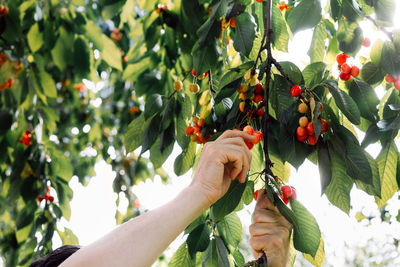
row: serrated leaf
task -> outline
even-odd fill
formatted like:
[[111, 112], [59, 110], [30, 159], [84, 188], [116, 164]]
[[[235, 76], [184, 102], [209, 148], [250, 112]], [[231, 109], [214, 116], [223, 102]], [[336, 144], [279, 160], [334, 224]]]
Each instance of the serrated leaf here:
[[350, 208], [350, 192], [353, 185], [352, 179], [347, 175], [346, 170], [346, 166], [344, 160], [331, 148], [329, 148], [330, 157], [331, 161], [332, 177], [331, 181], [325, 190], [325, 194], [331, 203], [343, 211], [347, 214], [349, 214]]
[[357, 106], [357, 105], [351, 97], [339, 88], [336, 81], [329, 80], [324, 82], [323, 81], [322, 85], [328, 87], [328, 88], [334, 99], [336, 104], [338, 107], [343, 113], [352, 123], [356, 125], [360, 124], [360, 112]]
[[295, 248], [299, 251], [309, 254], [313, 257], [315, 257], [319, 247], [321, 238], [321, 233], [318, 225], [314, 217], [300, 202], [295, 199], [291, 198], [290, 203], [292, 209], [297, 223], [297, 226], [293, 228], [293, 239]]
[[253, 46], [253, 42], [255, 38], [256, 34], [256, 24], [254, 18], [251, 14], [245, 12], [240, 15], [236, 17], [236, 24], [235, 31], [234, 46], [235, 50], [239, 52], [244, 56], [249, 56]]
[[393, 24], [393, 19], [395, 14], [396, 6], [395, 0], [376, 0], [378, 1], [373, 1], [373, 5], [375, 9], [375, 13], [377, 18], [377, 21], [378, 25], [385, 26], [385, 27], [394, 25]]
[[323, 79], [326, 68], [326, 64], [322, 62], [315, 62], [311, 64], [306, 66], [302, 73], [303, 77], [304, 77], [305, 87], [307, 88], [311, 88], [320, 83]]
[[145, 106], [144, 116], [146, 120], [150, 118], [154, 115], [162, 110], [164, 105], [164, 97], [159, 94], [152, 94], [146, 99]]
[[327, 144], [321, 143], [318, 146], [318, 166], [320, 175], [321, 187], [321, 194], [324, 193], [326, 187], [330, 184], [332, 177], [332, 172], [331, 159]]
[[282, 61], [284, 62], [279, 62], [281, 66], [292, 82], [298, 85], [302, 85], [304, 82], [303, 76], [301, 71], [294, 63], [287, 61]]
[[230, 267], [229, 261], [228, 258], [228, 252], [222, 239], [218, 236], [215, 237], [218, 257], [218, 266], [221, 267]]
[[296, 6], [292, 9], [287, 18], [287, 23], [288, 23], [293, 34], [297, 33], [296, 32], [316, 26], [321, 19], [321, 6], [320, 1], [316, 0], [310, 0], [308, 1], [302, 1]]
[[391, 42], [388, 41], [384, 43], [382, 50], [382, 56], [381, 65], [384, 70], [392, 76], [397, 78], [400, 74], [400, 55], [396, 50], [395, 45]]
[[202, 263], [202, 267], [211, 267], [218, 266], [218, 256], [216, 244], [216, 240], [214, 239], [212, 239], [205, 253]]
[[376, 160], [379, 169], [379, 173], [381, 181], [381, 198], [376, 198], [376, 203], [380, 209], [399, 189], [396, 178], [397, 162], [398, 158], [397, 155], [397, 149], [395, 143], [391, 142], [385, 147], [383, 147], [381, 151]]
[[206, 250], [209, 245], [210, 241], [210, 230], [207, 223], [198, 226], [192, 231], [190, 233], [186, 241], [188, 247], [189, 254], [193, 259], [196, 253], [197, 252], [201, 252]]
[[384, 78], [385, 74], [383, 70], [375, 65], [373, 62], [366, 62], [368, 63], [364, 64], [361, 70], [361, 76], [362, 80], [371, 85], [374, 85], [380, 83]]
[[325, 40], [327, 36], [327, 34], [325, 25], [326, 24], [322, 21], [317, 24], [317, 25], [314, 29], [314, 30], [310, 47], [307, 54], [311, 57], [310, 58], [311, 63], [318, 62], [322, 62], [325, 56]]
[[240, 242], [241, 242], [243, 229], [242, 230], [242, 225], [239, 216], [235, 213], [230, 213], [230, 214], [224, 217], [221, 221], [217, 223], [217, 227], [219, 235], [221, 236], [230, 251], [232, 252], [236, 250]]
[[324, 244], [322, 237], [321, 236], [320, 243], [320, 244], [317, 252], [314, 258], [311, 255], [303, 253], [303, 257], [312, 264], [317, 267], [321, 267], [325, 257]]
[[168, 267], [193, 267], [194, 265], [194, 260], [191, 259], [186, 242], [184, 242], [177, 250], [173, 256], [168, 264]]
[[243, 193], [246, 187], [247, 181], [243, 183], [238, 182], [237, 178], [235, 180], [231, 182], [230, 186], [226, 194], [215, 203], [211, 206], [212, 210], [212, 214], [215, 221], [219, 221], [221, 220], [227, 215], [233, 211], [237, 207], [240, 202]]
[[180, 176], [184, 174], [188, 171], [189, 171], [193, 164], [194, 158], [195, 160], [196, 150], [196, 143], [192, 142], [190, 142], [187, 148], [175, 159], [174, 166], [174, 171], [176, 175]]
[[355, 56], [361, 47], [364, 39], [362, 31], [358, 24], [344, 19], [340, 19], [338, 28], [337, 33], [337, 37], [339, 44], [339, 49], [349, 55]]
[[373, 180], [372, 171], [368, 160], [360, 146], [356, 144], [348, 143], [346, 145], [346, 156], [345, 154], [346, 171], [349, 176], [356, 180], [361, 180], [363, 183], [373, 185]]
[[367, 83], [356, 78], [355, 78], [350, 81], [346, 82], [346, 86], [349, 90], [349, 94], [357, 104], [361, 115], [362, 116], [371, 121], [374, 122], [378, 119], [378, 114], [377, 105], [379, 104], [379, 100], [373, 88]]
[[[271, 20], [273, 33], [272, 38], [271, 37], [272, 44], [275, 48], [276, 49], [285, 52], [289, 51], [288, 50], [288, 45], [289, 39], [290, 37], [287, 29], [287, 25], [282, 13], [276, 5], [272, 5], [272, 16]], [[261, 20], [263, 20], [263, 16], [261, 14]], [[259, 32], [263, 32], [263, 28], [262, 30]], [[258, 6], [263, 6], [261, 5], [255, 5]], [[260, 26], [260, 21], [259, 24]]]
[[144, 117], [143, 112], [142, 114], [131, 122], [128, 126], [125, 135], [125, 143], [124, 141], [127, 151], [127, 152], [131, 152], [137, 148], [142, 144], [144, 136], [143, 135], [144, 130], [149, 126], [150, 120], [145, 121]]

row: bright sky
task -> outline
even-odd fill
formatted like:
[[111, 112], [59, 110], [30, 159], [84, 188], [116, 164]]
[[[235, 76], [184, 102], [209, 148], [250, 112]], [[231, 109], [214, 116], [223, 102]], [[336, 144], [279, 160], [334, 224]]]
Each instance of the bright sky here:
[[[355, 213], [362, 210], [365, 215], [377, 215], [376, 208], [373, 198], [354, 188], [351, 194], [353, 208], [349, 216], [330, 204], [325, 196], [320, 196], [319, 172], [317, 167], [307, 160], [298, 170], [292, 169], [290, 184], [296, 187], [299, 200], [305, 205], [316, 218], [319, 224], [325, 240], [325, 251], [329, 257], [329, 263], [335, 266], [344, 266], [345, 257], [352, 259], [354, 257], [352, 249], [346, 248], [345, 241], [352, 247], [363, 246], [372, 237], [378, 246], [388, 240], [387, 235], [395, 238], [400, 239], [400, 223], [382, 224], [373, 219], [371, 226], [366, 227], [366, 223], [357, 223], [354, 217]], [[70, 222], [62, 221], [59, 225], [69, 227], [78, 237], [81, 245], [86, 245], [96, 240], [111, 230], [115, 227], [115, 205], [116, 195], [112, 189], [112, 182], [115, 176], [110, 166], [103, 162], [96, 164], [97, 177], [92, 178], [87, 187], [81, 186], [75, 176], [70, 183], [74, 193], [74, 197], [71, 202], [72, 213]], [[149, 178], [145, 183], [141, 183], [133, 188], [134, 193], [138, 196], [143, 208], [151, 210], [163, 204], [172, 198], [190, 182], [191, 172], [181, 177], [176, 177], [173, 172], [173, 161], [180, 152], [179, 148], [175, 147], [171, 157], [165, 162], [164, 167], [171, 177], [172, 184], [166, 185], [161, 184], [161, 180], [156, 177], [153, 183]], [[279, 60], [291, 60], [299, 66], [303, 66], [309, 60], [307, 54], [312, 34], [312, 31], [305, 31], [296, 35], [289, 48], [290, 55], [279, 54]], [[372, 43], [378, 38], [385, 39], [382, 33], [374, 31], [369, 21], [361, 24], [365, 36], [370, 38]], [[244, 229], [247, 234], [251, 218], [250, 214], [254, 206], [254, 202], [244, 211], [240, 213]], [[391, 214], [396, 216], [400, 204], [397, 196], [390, 200]], [[368, 146], [368, 150], [375, 158], [380, 149], [380, 145]], [[174, 249], [184, 241], [180, 236], [172, 245]], [[361, 55], [368, 56], [369, 48], [362, 48]], [[61, 242], [56, 234], [54, 247], [60, 246]], [[395, 18], [396, 27], [400, 28], [400, 15]], [[380, 97], [384, 93], [382, 88], [376, 91]], [[393, 261], [393, 266], [400, 263], [400, 259], [397, 257], [397, 262]], [[374, 253], [379, 254], [380, 247], [376, 247]], [[400, 6], [398, 4], [396, 14], [400, 14]], [[166, 254], [171, 255], [173, 249]], [[377, 257], [379, 261], [383, 254]]]

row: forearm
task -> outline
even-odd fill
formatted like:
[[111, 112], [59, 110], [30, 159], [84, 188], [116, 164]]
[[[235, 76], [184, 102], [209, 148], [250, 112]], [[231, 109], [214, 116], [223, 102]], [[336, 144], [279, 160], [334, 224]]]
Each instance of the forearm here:
[[207, 200], [203, 196], [196, 188], [190, 186], [182, 191], [176, 198], [162, 206], [141, 216], [135, 218], [123, 224], [99, 240], [77, 252], [61, 265], [62, 267], [74, 266], [150, 266], [157, 258], [168, 246], [187, 226], [192, 221], [208, 208]]

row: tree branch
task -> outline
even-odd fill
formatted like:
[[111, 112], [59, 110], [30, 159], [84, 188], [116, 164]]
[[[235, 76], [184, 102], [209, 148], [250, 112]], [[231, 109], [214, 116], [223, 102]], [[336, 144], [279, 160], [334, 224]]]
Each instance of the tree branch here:
[[277, 59], [271, 58], [272, 62], [278, 70], [284, 77], [287, 80], [291, 87], [295, 85], [295, 84], [289, 77], [285, 72], [282, 67], [276, 60]]
[[378, 25], [376, 21], [370, 16], [366, 16], [366, 18], [372, 22], [376, 27], [387, 35], [392, 42], [393, 42], [393, 33], [388, 31], [387, 29], [383, 27]]

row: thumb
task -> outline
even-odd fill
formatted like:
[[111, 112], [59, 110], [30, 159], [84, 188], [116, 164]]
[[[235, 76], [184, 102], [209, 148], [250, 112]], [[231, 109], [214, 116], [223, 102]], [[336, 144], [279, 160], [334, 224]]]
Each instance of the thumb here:
[[257, 202], [255, 208], [256, 209], [263, 209], [276, 210], [276, 208], [273, 203], [268, 196], [265, 191], [265, 189], [261, 189], [258, 191], [258, 195]]

